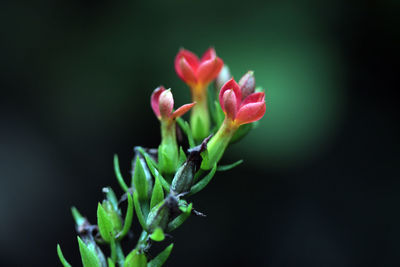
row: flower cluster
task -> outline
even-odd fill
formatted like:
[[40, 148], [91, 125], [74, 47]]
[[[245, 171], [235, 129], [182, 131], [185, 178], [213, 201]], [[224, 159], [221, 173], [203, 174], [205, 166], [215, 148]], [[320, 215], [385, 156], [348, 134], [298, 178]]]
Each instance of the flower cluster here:
[[[122, 197], [118, 199], [110, 187], [104, 188], [105, 198], [97, 207], [97, 225], [93, 225], [73, 207], [72, 212], [78, 233], [78, 243], [84, 267], [116, 266], [159, 267], [165, 262], [172, 250], [173, 244], [169, 245], [160, 253], [151, 260], [149, 251], [153, 242], [162, 242], [166, 235], [179, 227], [191, 214], [202, 215], [193, 208], [193, 203], [189, 203], [183, 198], [198, 193], [210, 182], [217, 170], [229, 170], [238, 164], [236, 163], [226, 166], [220, 166], [220, 161], [227, 147], [245, 136], [264, 115], [266, 111], [265, 96], [263, 90], [255, 87], [254, 71], [249, 71], [237, 82], [233, 79], [227, 66], [217, 55], [213, 48], [209, 48], [200, 59], [194, 53], [181, 48], [175, 59], [175, 69], [178, 76], [190, 87], [192, 100], [174, 110], [174, 100], [171, 89], [166, 90], [163, 86], [157, 87], [151, 95], [150, 105], [160, 124], [161, 140], [157, 150], [138, 146], [134, 148], [135, 156], [133, 161], [131, 183], [127, 184], [121, 174], [117, 156], [114, 157], [114, 166], [117, 179], [124, 193]], [[138, 236], [136, 246], [125, 256], [123, 252], [121, 241], [124, 237]], [[137, 235], [128, 235], [131, 230], [134, 213], [142, 229], [142, 233]], [[56, 248], [63, 267], [71, 266], [63, 256], [60, 245]], [[106, 258], [101, 249], [102, 245], [108, 245], [111, 256]], [[124, 201], [128, 201], [125, 216], [123, 216], [119, 204]], [[190, 122], [185, 121], [181, 116], [190, 111]], [[214, 81], [214, 90], [207, 87]]]

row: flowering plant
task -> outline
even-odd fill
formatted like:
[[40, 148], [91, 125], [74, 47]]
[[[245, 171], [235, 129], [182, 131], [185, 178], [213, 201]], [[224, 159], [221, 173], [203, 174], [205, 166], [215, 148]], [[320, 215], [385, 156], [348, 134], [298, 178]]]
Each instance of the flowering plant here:
[[[75, 207], [71, 209], [78, 235], [78, 243], [82, 261], [84, 267], [103, 267], [107, 266], [140, 267], [148, 266], [153, 267], [162, 266], [170, 255], [174, 244], [170, 244], [160, 253], [151, 259], [149, 252], [153, 243], [166, 240], [166, 234], [175, 230], [192, 214], [202, 216], [186, 198], [203, 190], [218, 171], [226, 171], [241, 163], [241, 160], [230, 165], [222, 166], [219, 162], [229, 144], [239, 141], [243, 137], [253, 128], [255, 122], [264, 116], [266, 109], [264, 92], [255, 88], [254, 72], [250, 71], [243, 76], [237, 84], [231, 76], [228, 68], [216, 54], [215, 49], [211, 48], [206, 51], [201, 59], [188, 50], [181, 49], [175, 59], [175, 68], [178, 75], [191, 89], [192, 103], [183, 105], [174, 111], [174, 99], [170, 89], [166, 90], [163, 86], [156, 88], [151, 95], [151, 107], [160, 124], [161, 132], [161, 141], [158, 149], [151, 149], [138, 146], [134, 148], [135, 154], [131, 180], [129, 185], [120, 173], [118, 157], [114, 155], [114, 166], [116, 177], [124, 193], [118, 198], [110, 187], [102, 188], [106, 198], [97, 206], [97, 224], [91, 224]], [[136, 245], [125, 254], [120, 242], [127, 237], [136, 240]], [[139, 235], [131, 235], [134, 212], [142, 229]], [[188, 145], [178, 142], [176, 130], [182, 131], [186, 135]], [[57, 245], [58, 256], [64, 267], [71, 266], [64, 257], [60, 246]], [[110, 246], [110, 256], [104, 256], [101, 246]], [[191, 110], [190, 124], [180, 117]], [[128, 202], [124, 217], [119, 205]], [[213, 80], [216, 90], [209, 90], [208, 86]]]

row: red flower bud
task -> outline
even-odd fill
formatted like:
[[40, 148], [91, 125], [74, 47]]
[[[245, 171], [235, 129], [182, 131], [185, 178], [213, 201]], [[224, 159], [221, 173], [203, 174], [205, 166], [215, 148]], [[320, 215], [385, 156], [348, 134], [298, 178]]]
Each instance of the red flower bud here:
[[181, 116], [191, 109], [195, 104], [195, 103], [186, 104], [182, 106], [173, 112], [174, 101], [173, 96], [170, 89], [166, 90], [162, 85], [153, 91], [151, 98], [151, 106], [156, 116], [159, 120], [164, 119], [174, 119]]
[[249, 95], [255, 92], [255, 82], [254, 73], [253, 71], [249, 71], [239, 80], [239, 84], [242, 94], [242, 99], [244, 99]]
[[238, 126], [256, 121], [262, 118], [265, 113], [266, 109], [265, 100], [265, 96], [263, 92], [253, 93], [249, 95], [242, 100], [242, 92], [238, 84], [232, 79], [225, 83], [222, 88], [219, 95], [219, 99], [222, 109], [226, 115], [227, 119], [231, 121], [234, 125]]
[[213, 80], [217, 77], [220, 71], [223, 66], [223, 61], [217, 56], [215, 51], [213, 48], [209, 48], [203, 55], [200, 60], [195, 54], [185, 49], [181, 49], [178, 53], [175, 59], [175, 69], [179, 77], [192, 88], [197, 87], [205, 87]]

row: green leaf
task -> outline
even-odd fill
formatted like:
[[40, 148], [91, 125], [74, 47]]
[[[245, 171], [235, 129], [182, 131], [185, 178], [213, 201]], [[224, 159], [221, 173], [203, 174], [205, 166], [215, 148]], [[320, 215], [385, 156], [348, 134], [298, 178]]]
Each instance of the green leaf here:
[[183, 147], [180, 147], [179, 158], [179, 162], [178, 166], [180, 166], [185, 162], [187, 158], [185, 153], [183, 149], [181, 148]]
[[146, 178], [146, 174], [140, 161], [139, 156], [137, 156], [135, 166], [133, 178], [133, 183], [135, 190], [138, 194], [139, 199], [144, 201], [148, 199], [148, 183]]
[[188, 139], [189, 146], [192, 148], [193, 147], [195, 147], [195, 144], [192, 133], [190, 126], [187, 121], [185, 121], [181, 118], [177, 118], [176, 120], [178, 124], [186, 135]]
[[150, 205], [150, 210], [164, 199], [164, 192], [160, 181], [158, 177], [155, 178], [155, 183], [153, 189]]
[[122, 189], [126, 192], [130, 191], [124, 180], [121, 174], [119, 164], [119, 160], [117, 155], [115, 153], [114, 158], [114, 171], [117, 179]]
[[128, 206], [127, 209], [126, 216], [124, 221], [124, 225], [122, 230], [119, 234], [118, 236], [118, 240], [121, 240], [128, 232], [131, 226], [133, 217], [134, 206], [132, 197], [130, 193], [127, 193]]
[[192, 203], [190, 203], [187, 207], [185, 212], [184, 212], [178, 216], [168, 224], [167, 231], [168, 232], [170, 232], [176, 229], [190, 216], [192, 208]]
[[98, 203], [97, 214], [97, 219], [99, 231], [102, 237], [106, 242], [110, 242], [112, 238], [113, 239], [114, 239], [113, 232], [113, 227], [112, 222], [107, 213], [103, 207], [100, 203]]
[[145, 255], [141, 253], [136, 249], [134, 249], [134, 250], [130, 252], [126, 258], [124, 265], [124, 267], [147, 267], [147, 259]]
[[217, 171], [227, 171], [234, 168], [235, 167], [239, 165], [243, 162], [243, 160], [239, 160], [231, 164], [225, 165], [221, 165], [217, 167]]
[[115, 263], [113, 262], [111, 258], [109, 258], [107, 259], [108, 265], [108, 267], [115, 267]]
[[86, 218], [81, 215], [79, 211], [78, 211], [76, 207], [72, 206], [74, 207], [71, 207], [71, 212], [73, 217], [76, 224], [76, 225], [80, 226], [84, 224], [86, 220]]
[[147, 266], [150, 267], [161, 267], [165, 262], [168, 258], [173, 248], [173, 243], [172, 243], [159, 254], [149, 262]]
[[165, 238], [165, 236], [163, 230], [159, 227], [157, 227], [150, 236], [151, 239], [157, 242], [160, 242], [164, 240]]
[[60, 260], [63, 266], [64, 267], [72, 267], [66, 260], [63, 255], [61, 248], [59, 244], [57, 244], [57, 253]]
[[205, 177], [192, 187], [190, 192], [187, 196], [192, 195], [197, 193], [206, 187], [209, 182], [210, 182], [214, 175], [216, 171], [217, 167], [216, 162], [211, 170]]
[[170, 186], [169, 184], [159, 172], [156, 168], [154, 164], [155, 164], [153, 160], [151, 158], [142, 148], [138, 148], [138, 150], [143, 156], [144, 157], [149, 168], [151, 173], [152, 173], [153, 177], [158, 177], [159, 181], [160, 179], [161, 184], [166, 191], [169, 192], [170, 190]]
[[79, 248], [81, 256], [82, 264], [83, 262], [83, 267], [100, 267], [101, 265], [99, 260], [96, 254], [94, 247], [89, 247], [81, 240], [79, 236], [77, 238], [78, 240]]
[[138, 220], [143, 229], [146, 230], [147, 228], [146, 222], [143, 214], [137, 193], [138, 192], [134, 192], [133, 197], [135, 209]]

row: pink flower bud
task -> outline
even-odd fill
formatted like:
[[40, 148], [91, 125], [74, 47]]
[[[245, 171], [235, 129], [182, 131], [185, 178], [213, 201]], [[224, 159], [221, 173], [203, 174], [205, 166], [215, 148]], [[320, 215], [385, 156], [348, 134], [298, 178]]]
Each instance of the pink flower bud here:
[[239, 80], [239, 84], [242, 94], [242, 99], [244, 99], [249, 95], [255, 92], [255, 80], [254, 73], [253, 71], [249, 71]]
[[195, 54], [185, 49], [181, 49], [178, 53], [175, 59], [175, 69], [179, 77], [192, 88], [199, 87], [205, 88], [211, 81], [215, 79], [218, 75], [223, 66], [223, 61], [216, 54], [214, 48], [209, 48], [203, 55], [200, 60]]
[[242, 100], [242, 92], [238, 84], [232, 79], [225, 83], [222, 88], [219, 95], [219, 99], [222, 109], [226, 115], [226, 117], [235, 127], [256, 121], [262, 118], [265, 113], [266, 109], [265, 100], [265, 96], [263, 92], [253, 93], [249, 95]]
[[195, 104], [195, 103], [186, 104], [177, 109], [174, 113], [173, 111], [174, 101], [172, 93], [170, 89], [166, 90], [163, 86], [160, 86], [154, 90], [151, 97], [151, 106], [156, 116], [159, 120], [170, 120], [174, 119], [183, 115], [191, 109]]

